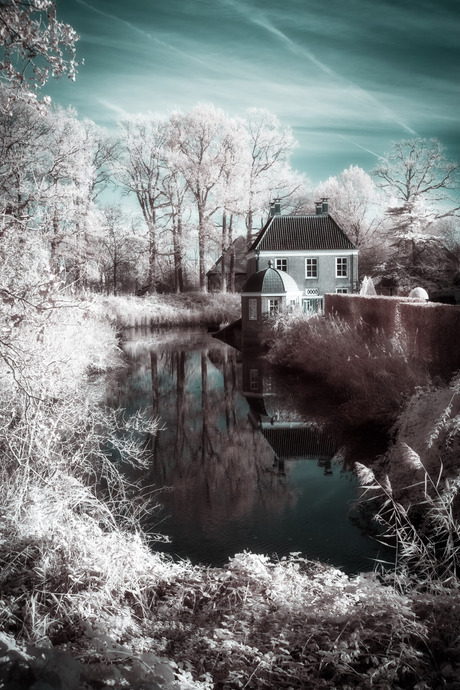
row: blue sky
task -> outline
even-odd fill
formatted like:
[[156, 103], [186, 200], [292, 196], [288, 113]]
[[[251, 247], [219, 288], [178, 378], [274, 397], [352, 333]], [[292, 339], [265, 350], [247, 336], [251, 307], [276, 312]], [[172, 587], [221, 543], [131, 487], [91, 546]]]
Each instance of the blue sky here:
[[149, 111], [167, 114], [174, 107], [185, 111], [199, 102], [212, 102], [230, 115], [242, 115], [248, 107], [265, 107], [278, 116], [282, 124], [291, 127], [299, 145], [292, 158], [293, 166], [316, 183], [355, 163], [369, 171], [394, 140], [416, 137], [436, 137], [446, 146], [448, 158], [460, 161], [460, 0], [430, 2], [406, 0], [346, 0], [123, 0], [57, 0], [58, 18], [71, 24], [81, 37], [77, 45], [78, 58], [85, 60], [74, 83], [63, 79], [45, 88], [56, 103], [75, 106], [79, 114], [111, 129], [123, 115]]

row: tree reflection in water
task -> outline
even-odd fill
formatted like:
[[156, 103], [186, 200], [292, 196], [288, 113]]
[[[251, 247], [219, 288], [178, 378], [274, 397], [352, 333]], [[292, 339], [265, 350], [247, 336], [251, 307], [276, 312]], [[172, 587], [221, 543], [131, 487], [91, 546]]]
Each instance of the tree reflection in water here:
[[[256, 358], [244, 358], [233, 349], [201, 332], [147, 334], [123, 344], [130, 361], [130, 370], [109, 395], [109, 405], [124, 407], [130, 414], [143, 407], [160, 418], [163, 428], [150, 442], [151, 459], [149, 467], [139, 479], [144, 486], [171, 487], [159, 496], [166, 517], [159, 530], [172, 537], [172, 544], [157, 547], [196, 562], [220, 565], [236, 552], [246, 549], [281, 555], [298, 550], [309, 557], [327, 560], [349, 571], [372, 568], [370, 557], [376, 554], [376, 544], [352, 525], [348, 513], [356, 488], [353, 476], [343, 470], [335, 455], [339, 443], [329, 431], [324, 417], [305, 419], [289, 386], [284, 385]], [[158, 515], [146, 526], [158, 532]]]

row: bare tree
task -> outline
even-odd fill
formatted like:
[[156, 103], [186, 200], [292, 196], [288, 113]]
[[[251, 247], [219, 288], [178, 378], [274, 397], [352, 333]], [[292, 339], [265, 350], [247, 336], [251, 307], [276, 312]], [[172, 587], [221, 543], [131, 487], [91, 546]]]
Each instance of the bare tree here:
[[98, 237], [99, 259], [104, 276], [107, 292], [112, 291], [113, 295], [118, 295], [120, 284], [132, 282], [128, 279], [135, 271], [136, 265], [145, 246], [139, 234], [135, 232], [132, 220], [122, 209], [119, 205], [110, 205], [103, 208], [104, 222]]
[[199, 283], [201, 291], [206, 291], [206, 255], [208, 242], [214, 227], [212, 219], [221, 206], [221, 201], [216, 193], [229, 159], [235, 147], [234, 137], [235, 133], [223, 111], [210, 104], [200, 104], [184, 115], [177, 112], [171, 114], [170, 120], [172, 127], [172, 146], [176, 154], [175, 161], [178, 169], [183, 176], [194, 199], [197, 216], [199, 267]]
[[288, 162], [292, 151], [296, 144], [290, 129], [282, 129], [278, 119], [266, 109], [252, 108], [247, 111], [245, 125], [248, 136], [249, 156], [247, 175], [247, 186], [245, 218], [248, 244], [251, 242], [253, 231], [254, 215], [259, 212], [265, 212], [270, 199], [270, 193], [279, 188], [279, 165]]
[[436, 139], [415, 138], [394, 143], [389, 153], [383, 156], [381, 163], [372, 172], [379, 180], [378, 184], [386, 193], [390, 202], [387, 212], [395, 234], [401, 236], [410, 233], [423, 233], [437, 220], [454, 215], [459, 211], [458, 199], [452, 199], [452, 193], [458, 187], [458, 164], [447, 160], [441, 143]]
[[188, 226], [189, 211], [187, 201], [188, 187], [186, 182], [174, 164], [173, 156], [168, 156], [169, 171], [165, 176], [163, 180], [163, 186], [164, 196], [170, 209], [166, 211], [168, 219], [167, 228], [171, 231], [172, 241], [173, 257], [174, 289], [176, 293], [184, 292], [185, 283], [185, 271], [184, 264], [185, 242]]
[[159, 116], [150, 114], [130, 117], [121, 122], [122, 138], [122, 152], [115, 169], [115, 174], [127, 190], [135, 195], [140, 207], [143, 217], [148, 229], [149, 245], [149, 289], [154, 292], [159, 279], [159, 240], [158, 213], [167, 203], [164, 197], [164, 191], [162, 180], [165, 170], [165, 156], [169, 138], [169, 129], [167, 121]]
[[328, 178], [325, 182], [320, 183], [315, 190], [315, 198], [327, 197], [330, 201], [331, 214], [355, 245], [360, 248], [374, 246], [376, 239], [376, 233], [383, 223], [383, 200], [382, 195], [371, 176], [358, 166], [351, 166], [337, 176]]

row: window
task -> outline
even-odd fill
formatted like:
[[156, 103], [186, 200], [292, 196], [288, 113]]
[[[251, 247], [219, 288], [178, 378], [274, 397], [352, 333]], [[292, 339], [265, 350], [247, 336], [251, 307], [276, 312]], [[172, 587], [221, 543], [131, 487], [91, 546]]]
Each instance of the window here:
[[306, 271], [305, 275], [307, 279], [310, 278], [317, 278], [318, 276], [318, 262], [317, 258], [306, 258], [305, 263]]
[[250, 391], [258, 391], [259, 385], [259, 375], [258, 369], [250, 369], [249, 375], [250, 381]]
[[339, 294], [347, 294], [348, 292], [348, 288], [340, 287], [336, 289], [336, 293]]
[[316, 298], [312, 297], [308, 298], [302, 300], [303, 305], [303, 309], [305, 313], [314, 314], [323, 312], [323, 299], [318, 297]]
[[287, 259], [276, 258], [275, 263], [275, 268], [282, 271], [287, 272]]
[[255, 298], [250, 298], [248, 302], [248, 316], [249, 320], [257, 320], [257, 299]]
[[337, 257], [336, 260], [336, 277], [344, 277], [344, 278], [348, 277], [348, 261], [347, 257]]
[[279, 300], [277, 299], [270, 299], [268, 300], [269, 304], [269, 312], [270, 316], [274, 316], [278, 314], [279, 308]]

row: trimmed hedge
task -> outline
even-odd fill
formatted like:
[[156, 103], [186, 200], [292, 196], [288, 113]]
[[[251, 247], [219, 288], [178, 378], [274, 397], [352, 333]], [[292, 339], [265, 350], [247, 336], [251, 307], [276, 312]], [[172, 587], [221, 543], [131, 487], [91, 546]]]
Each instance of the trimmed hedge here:
[[369, 339], [373, 339], [382, 334], [388, 337], [397, 336], [405, 342], [408, 355], [424, 363], [432, 375], [447, 377], [460, 368], [460, 349], [459, 345], [460, 327], [460, 310], [458, 306], [418, 301], [408, 298], [380, 296], [369, 296], [338, 294], [327, 294], [325, 298], [325, 315], [336, 317], [348, 322], [364, 332]]

